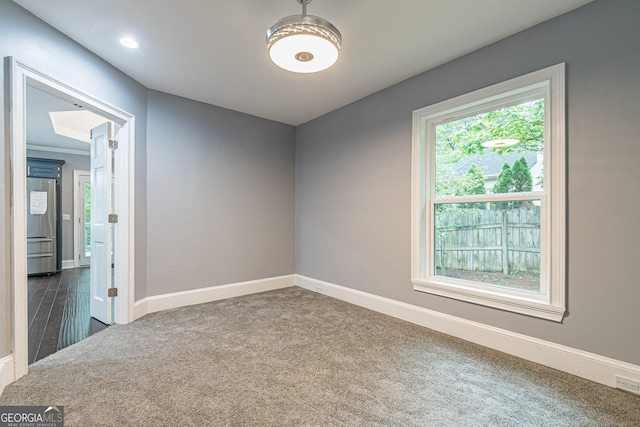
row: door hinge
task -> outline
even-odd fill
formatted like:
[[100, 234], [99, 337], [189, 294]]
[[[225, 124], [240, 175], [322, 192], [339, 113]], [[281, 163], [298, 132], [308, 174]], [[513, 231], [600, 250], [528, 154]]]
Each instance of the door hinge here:
[[117, 288], [108, 288], [108, 297], [117, 297], [118, 295]]
[[108, 145], [109, 149], [114, 150], [116, 150], [118, 147], [118, 141], [116, 140], [109, 140]]
[[109, 214], [108, 217], [108, 222], [112, 224], [117, 223], [118, 221], [118, 215], [116, 214]]

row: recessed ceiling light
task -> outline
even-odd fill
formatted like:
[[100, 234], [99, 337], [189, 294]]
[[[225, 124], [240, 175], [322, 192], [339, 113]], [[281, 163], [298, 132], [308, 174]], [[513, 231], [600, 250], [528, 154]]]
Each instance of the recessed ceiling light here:
[[136, 49], [140, 47], [142, 45], [138, 41], [130, 37], [125, 37], [120, 39], [120, 43], [124, 46], [131, 49]]
[[484, 147], [489, 148], [493, 148], [511, 146], [515, 145], [519, 143], [519, 140], [515, 139], [495, 139], [497, 140], [492, 140], [483, 142], [480, 144]]

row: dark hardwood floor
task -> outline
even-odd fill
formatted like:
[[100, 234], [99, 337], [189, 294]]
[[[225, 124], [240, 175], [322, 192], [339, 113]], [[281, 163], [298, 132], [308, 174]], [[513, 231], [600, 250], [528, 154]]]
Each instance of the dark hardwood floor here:
[[54, 353], [58, 350], [81, 340], [107, 327], [107, 326], [90, 317], [89, 268], [67, 269], [53, 275], [33, 276], [28, 278], [28, 330], [29, 364]]

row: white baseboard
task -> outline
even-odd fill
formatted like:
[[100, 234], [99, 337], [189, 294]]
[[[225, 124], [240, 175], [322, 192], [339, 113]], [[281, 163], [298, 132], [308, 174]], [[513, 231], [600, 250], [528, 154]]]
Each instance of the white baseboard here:
[[135, 302], [134, 307], [134, 319], [138, 319], [146, 314], [169, 309], [198, 304], [229, 298], [295, 286], [296, 284], [296, 279], [295, 275], [282, 276], [256, 280], [203, 288], [148, 297]]
[[[612, 387], [616, 386], [615, 376], [617, 375], [640, 382], [640, 366], [494, 327], [379, 296], [299, 275], [283, 276], [211, 287], [148, 297], [136, 302], [134, 308], [135, 320], [146, 314], [163, 310], [295, 286], [310, 290], [441, 332], [596, 382]], [[14, 357], [10, 355], [0, 359], [0, 395], [7, 384], [14, 381]]]
[[416, 324], [534, 362], [612, 387], [616, 386], [615, 376], [619, 375], [640, 382], [640, 366], [628, 363], [547, 341], [479, 323], [360, 291], [303, 276], [297, 274], [296, 285], [303, 288], [313, 291]]
[[71, 269], [76, 267], [75, 262], [74, 260], [62, 260], [62, 269]]
[[15, 380], [14, 364], [13, 355], [9, 355], [0, 359], [0, 396], [4, 390], [4, 388]]

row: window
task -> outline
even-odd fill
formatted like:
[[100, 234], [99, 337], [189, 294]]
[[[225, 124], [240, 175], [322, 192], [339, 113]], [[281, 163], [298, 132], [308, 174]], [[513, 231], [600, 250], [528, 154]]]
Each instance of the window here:
[[413, 115], [412, 262], [412, 282], [416, 290], [560, 322], [565, 312], [565, 116], [564, 63], [545, 69], [414, 111]]

